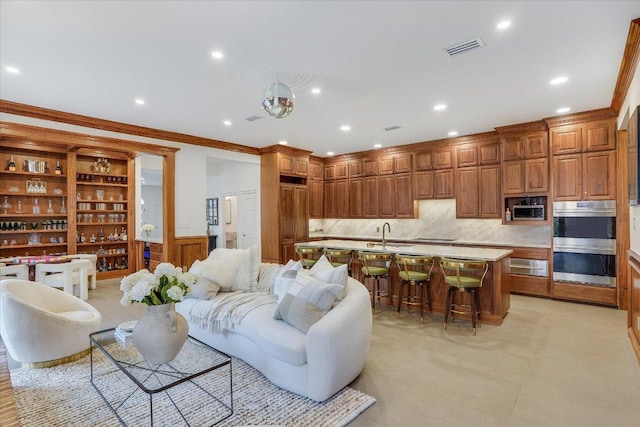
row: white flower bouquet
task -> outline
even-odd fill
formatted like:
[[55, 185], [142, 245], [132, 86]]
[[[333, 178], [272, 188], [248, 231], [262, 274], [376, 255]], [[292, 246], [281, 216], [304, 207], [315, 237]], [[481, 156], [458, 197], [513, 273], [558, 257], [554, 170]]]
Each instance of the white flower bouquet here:
[[141, 227], [141, 230], [144, 234], [148, 239], [155, 228], [155, 227], [153, 224], [147, 223]]
[[128, 306], [135, 302], [142, 302], [149, 306], [154, 305], [159, 305], [181, 301], [188, 293], [190, 289], [196, 285], [199, 279], [198, 277], [188, 272], [183, 272], [181, 268], [168, 263], [161, 263], [156, 268], [155, 272], [151, 273], [146, 269], [141, 270], [122, 279], [120, 286], [123, 296], [120, 303], [124, 306]]

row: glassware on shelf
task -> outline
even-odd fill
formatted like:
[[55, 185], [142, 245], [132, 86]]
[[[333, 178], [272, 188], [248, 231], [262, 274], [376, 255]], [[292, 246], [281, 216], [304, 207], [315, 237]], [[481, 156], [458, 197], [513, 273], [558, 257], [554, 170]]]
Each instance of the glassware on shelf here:
[[97, 200], [102, 201], [104, 198], [104, 190], [96, 190], [96, 196]]
[[4, 209], [4, 213], [5, 215], [8, 214], [8, 210], [11, 208], [11, 204], [9, 204], [8, 200], [8, 196], [5, 196], [4, 198], [4, 202], [1, 207]]
[[22, 206], [22, 200], [20, 199], [18, 199], [17, 204], [18, 204], [17, 208], [16, 213], [20, 214], [23, 213]]
[[47, 214], [54, 214], [54, 211], [52, 205], [52, 200], [53, 199], [49, 198], [48, 203]]
[[67, 212], [66, 207], [66, 197], [63, 196], [62, 199], [60, 213], [62, 215], [66, 215]]
[[39, 245], [40, 243], [40, 237], [41, 237], [40, 233], [29, 233], [28, 236], [28, 245]]
[[35, 215], [39, 215], [40, 214], [40, 210], [38, 198], [35, 198], [34, 201], [34, 205], [32, 209], [32, 213]]

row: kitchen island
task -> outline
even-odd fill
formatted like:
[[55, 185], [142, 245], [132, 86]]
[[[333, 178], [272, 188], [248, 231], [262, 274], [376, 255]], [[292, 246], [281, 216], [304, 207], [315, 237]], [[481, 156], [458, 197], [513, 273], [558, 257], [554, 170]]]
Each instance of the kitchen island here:
[[[362, 281], [360, 274], [360, 264], [356, 253], [361, 250], [385, 252], [397, 254], [423, 255], [436, 257], [431, 276], [431, 290], [433, 311], [440, 314], [444, 313], [445, 299], [447, 287], [441, 270], [439, 266], [439, 257], [445, 257], [478, 260], [485, 260], [489, 262], [489, 270], [480, 293], [481, 321], [488, 324], [501, 325], [510, 307], [510, 258], [511, 250], [503, 249], [493, 249], [482, 247], [464, 247], [445, 245], [401, 243], [388, 243], [384, 246], [379, 242], [371, 242], [352, 240], [332, 240], [310, 241], [301, 245], [326, 248], [345, 249], [352, 251], [352, 276]], [[398, 276], [398, 267], [394, 261], [390, 267], [389, 294], [393, 296], [385, 302], [396, 308], [400, 280]]]

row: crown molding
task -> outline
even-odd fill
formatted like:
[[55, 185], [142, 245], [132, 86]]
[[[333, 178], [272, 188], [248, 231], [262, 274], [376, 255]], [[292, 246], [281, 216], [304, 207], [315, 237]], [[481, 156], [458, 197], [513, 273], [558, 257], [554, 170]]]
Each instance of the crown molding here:
[[597, 109], [568, 115], [546, 118], [544, 120], [550, 128], [559, 126], [570, 125], [593, 121], [601, 120], [614, 119], [617, 117], [617, 113], [612, 108], [608, 107], [608, 108]]
[[615, 112], [618, 115], [626, 97], [638, 64], [640, 57], [640, 17], [631, 22], [624, 52], [618, 76], [611, 103], [611, 107]]
[[70, 113], [18, 103], [0, 99], [0, 112], [80, 126], [120, 133], [176, 142], [250, 154], [259, 155], [259, 149], [234, 143], [221, 141], [179, 133], [139, 126]]

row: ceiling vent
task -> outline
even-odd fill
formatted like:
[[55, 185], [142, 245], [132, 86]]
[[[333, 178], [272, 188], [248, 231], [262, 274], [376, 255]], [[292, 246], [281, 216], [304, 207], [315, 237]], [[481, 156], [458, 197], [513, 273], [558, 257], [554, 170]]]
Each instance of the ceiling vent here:
[[264, 116], [254, 116], [256, 115], [248, 117], [244, 120], [251, 122], [264, 118]]
[[484, 42], [480, 37], [470, 40], [448, 47], [444, 49], [450, 56], [454, 56], [468, 51], [474, 49], [485, 46]]
[[400, 129], [400, 126], [399, 126], [396, 125], [392, 126], [384, 128], [385, 131], [391, 131], [395, 130]]

